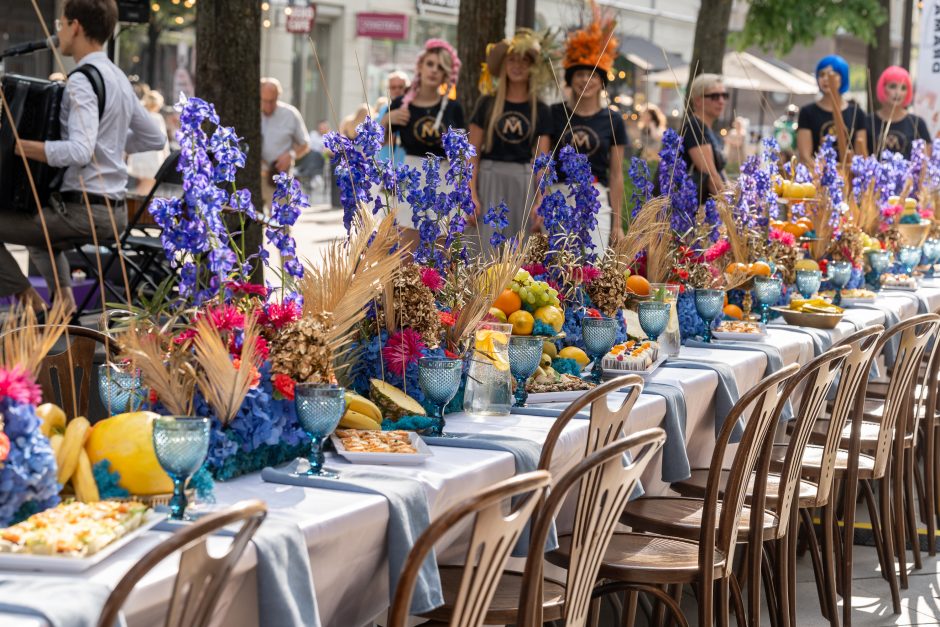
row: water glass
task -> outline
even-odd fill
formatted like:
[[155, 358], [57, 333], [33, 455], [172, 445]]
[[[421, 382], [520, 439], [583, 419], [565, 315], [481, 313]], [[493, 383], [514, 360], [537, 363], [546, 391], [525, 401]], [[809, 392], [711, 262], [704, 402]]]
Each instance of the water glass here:
[[107, 363], [98, 366], [98, 386], [99, 396], [109, 416], [127, 412], [137, 409], [140, 405], [142, 400], [141, 387], [141, 371], [130, 364]]
[[427, 435], [438, 437], [444, 436], [443, 430], [445, 425], [444, 412], [445, 408], [458, 392], [463, 372], [463, 363], [461, 359], [430, 357], [419, 358], [419, 384], [426, 399], [435, 406], [435, 424], [427, 430]]
[[525, 388], [527, 379], [536, 371], [540, 364], [545, 340], [539, 337], [514, 335], [510, 338], [509, 349], [509, 359], [511, 372], [516, 381], [515, 400], [514, 407], [524, 407], [528, 394]]
[[203, 464], [207, 455], [210, 436], [210, 422], [207, 418], [174, 416], [163, 416], [154, 419], [152, 437], [155, 454], [161, 466], [173, 481], [174, 489], [170, 504], [170, 518], [176, 520], [186, 520], [185, 511], [188, 505], [184, 487], [188, 480]]
[[311, 449], [308, 457], [309, 467], [304, 474], [298, 471], [298, 474], [331, 478], [337, 478], [338, 474], [322, 469], [325, 460], [322, 448], [325, 439], [331, 435], [338, 425], [346, 409], [345, 389], [331, 384], [309, 383], [298, 383], [295, 387], [295, 405], [298, 421], [311, 440]]
[[476, 328], [467, 376], [463, 407], [465, 412], [477, 415], [494, 416], [509, 416], [513, 401], [512, 386], [508, 348], [512, 328], [511, 324], [492, 322], [481, 322]]
[[681, 345], [681, 336], [678, 318], [677, 303], [681, 285], [673, 283], [651, 283], [651, 300], [661, 302], [670, 303], [671, 309], [669, 320], [665, 331], [660, 334], [658, 339], [660, 355], [671, 357], [678, 356]]
[[927, 268], [925, 275], [928, 278], [934, 278], [934, 266], [940, 257], [940, 239], [934, 238], [928, 238], [923, 245], [923, 254]]
[[597, 385], [601, 382], [603, 370], [602, 361], [604, 357], [616, 343], [617, 332], [620, 324], [618, 320], [610, 318], [603, 318], [583, 317], [582, 322], [582, 336], [586, 351], [593, 361], [591, 372], [591, 381]]
[[880, 290], [880, 276], [892, 265], [892, 254], [887, 251], [871, 251], [867, 254], [870, 267], [874, 275], [873, 286], [876, 290]]
[[828, 265], [828, 279], [836, 289], [835, 296], [832, 302], [837, 306], [841, 304], [842, 300], [842, 289], [847, 285], [851, 278], [853, 267], [851, 263], [847, 261], [830, 261]]
[[817, 293], [821, 285], [822, 277], [821, 271], [817, 270], [798, 270], [796, 273], [796, 286], [798, 291], [804, 299], [810, 299]]
[[712, 334], [711, 327], [713, 322], [722, 312], [724, 304], [724, 291], [716, 289], [695, 289], [694, 293], [695, 307], [698, 314], [705, 324], [705, 332], [703, 338], [704, 342], [711, 342], [712, 338]]
[[754, 280], [754, 287], [756, 300], [760, 306], [761, 316], [761, 322], [765, 324], [769, 322], [769, 316], [770, 306], [777, 304], [781, 298], [782, 292], [782, 279], [775, 277], [757, 276]]
[[898, 260], [904, 269], [906, 274], [911, 275], [915, 267], [919, 264], [922, 255], [922, 251], [920, 247], [908, 246], [902, 246], [898, 253]]
[[640, 325], [644, 332], [651, 341], [656, 342], [659, 336], [667, 327], [670, 317], [672, 306], [668, 303], [645, 301], [639, 303], [637, 312]]

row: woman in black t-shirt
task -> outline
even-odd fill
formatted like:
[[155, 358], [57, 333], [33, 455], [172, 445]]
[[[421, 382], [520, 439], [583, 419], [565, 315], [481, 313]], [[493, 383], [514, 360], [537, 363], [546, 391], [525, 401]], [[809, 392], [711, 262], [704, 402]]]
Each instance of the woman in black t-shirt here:
[[708, 197], [723, 191], [726, 181], [724, 170], [726, 163], [722, 143], [711, 127], [721, 117], [729, 95], [721, 80], [720, 75], [705, 73], [697, 76], [689, 88], [691, 113], [684, 122], [681, 131], [684, 149], [682, 155], [689, 172], [697, 187], [699, 204], [704, 204]]
[[487, 249], [493, 228], [481, 222], [488, 209], [504, 201], [509, 209], [509, 224], [502, 234], [507, 237], [519, 234], [521, 239], [535, 227], [534, 201], [537, 185], [533, 180], [531, 166], [534, 154], [550, 151], [551, 116], [548, 107], [537, 98], [538, 89], [546, 81], [548, 68], [544, 65], [539, 38], [530, 29], [520, 29], [514, 37], [489, 46], [481, 82], [481, 97], [476, 104], [470, 123], [469, 139], [478, 151], [474, 161], [474, 176], [471, 188], [477, 209], [476, 217], [482, 249]]
[[[417, 62], [416, 74], [409, 89], [404, 95], [394, 99], [389, 106], [389, 112], [379, 121], [386, 130], [385, 135], [398, 133], [406, 155], [406, 164], [420, 169], [422, 160], [428, 153], [443, 157], [442, 135], [449, 127], [464, 128], [464, 117], [462, 109], [457, 101], [451, 101], [447, 95], [456, 84], [461, 62], [452, 46], [441, 39], [431, 39], [426, 42]], [[419, 240], [410, 206], [406, 203], [399, 203], [396, 217], [400, 226], [404, 229], [402, 236], [404, 243], [416, 244]], [[443, 162], [441, 176], [441, 186], [444, 187], [444, 170], [447, 164]]]
[[[838, 136], [838, 126], [833, 115], [833, 111], [840, 111], [847, 135], [844, 139], [847, 149], [861, 155], [867, 154], [867, 131], [868, 123], [866, 114], [856, 103], [844, 100], [842, 96], [849, 88], [849, 68], [845, 60], [837, 55], [830, 55], [820, 60], [816, 69], [817, 80], [822, 96], [818, 102], [803, 106], [800, 110], [798, 119], [797, 144], [799, 158], [805, 165], [811, 165], [824, 137], [831, 134]], [[848, 158], [841, 154], [838, 139], [835, 148], [842, 162]]]
[[913, 140], [922, 139], [929, 143], [931, 139], [926, 123], [921, 117], [908, 113], [907, 109], [913, 98], [913, 89], [910, 75], [904, 68], [897, 66], [890, 66], [882, 74], [878, 81], [876, 92], [880, 105], [878, 111], [871, 116], [872, 129], [869, 139], [869, 145], [875, 155], [880, 155], [885, 150], [901, 153], [906, 159], [910, 157]]

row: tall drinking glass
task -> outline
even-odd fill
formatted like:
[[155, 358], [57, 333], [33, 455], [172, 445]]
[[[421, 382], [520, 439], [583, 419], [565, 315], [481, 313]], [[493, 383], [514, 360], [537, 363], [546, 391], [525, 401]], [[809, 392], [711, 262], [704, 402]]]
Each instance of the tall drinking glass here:
[[673, 283], [651, 283], [651, 300], [669, 303], [671, 307], [670, 317], [665, 331], [660, 334], [658, 340], [660, 355], [671, 357], [677, 356], [681, 345], [681, 337], [678, 318], [677, 303], [680, 290], [680, 285]]
[[515, 401], [514, 407], [524, 407], [528, 394], [525, 388], [526, 381], [536, 370], [540, 363], [545, 340], [539, 337], [513, 335], [510, 339], [509, 348], [509, 359], [511, 372], [516, 381]]
[[210, 434], [210, 422], [207, 418], [191, 417], [163, 416], [154, 420], [152, 437], [155, 454], [161, 466], [171, 479], [174, 486], [173, 495], [169, 504], [171, 513], [170, 518], [176, 520], [186, 520], [185, 511], [188, 505], [185, 490], [186, 482], [203, 464], [207, 456]]
[[781, 298], [782, 290], [782, 280], [776, 277], [756, 276], [754, 280], [755, 296], [761, 311], [760, 316], [761, 322], [765, 324], [769, 322], [769, 316], [770, 306], [777, 304]]
[[870, 251], [867, 255], [874, 277], [873, 286], [876, 291], [881, 289], [880, 277], [890, 266], [892, 262], [892, 254], [888, 251]]
[[604, 356], [615, 345], [619, 320], [608, 318], [595, 318], [585, 317], [582, 321], [582, 335], [587, 354], [594, 360], [591, 372], [591, 381], [596, 384], [601, 383], [603, 371], [602, 361]]
[[475, 331], [474, 344], [470, 359], [464, 396], [463, 410], [470, 414], [493, 416], [509, 416], [512, 403], [511, 377], [508, 347], [512, 328], [511, 324], [492, 322], [481, 322]]
[[711, 327], [714, 320], [721, 314], [724, 303], [724, 291], [715, 289], [695, 289], [694, 295], [696, 311], [705, 324], [705, 332], [703, 337], [703, 341], [708, 342], [712, 342], [712, 332]]
[[637, 311], [640, 325], [644, 332], [651, 341], [656, 342], [659, 336], [666, 328], [668, 324], [672, 306], [668, 303], [645, 301], [639, 303]]
[[136, 409], [141, 404], [141, 371], [130, 364], [107, 363], [98, 366], [98, 384], [99, 396], [109, 416], [127, 412]]
[[940, 256], [940, 239], [932, 238], [928, 238], [923, 245], [923, 254], [927, 268], [925, 273], [925, 277], [930, 278], [934, 278], [934, 267]]
[[853, 267], [851, 263], [847, 261], [831, 261], [828, 265], [828, 279], [836, 289], [833, 302], [836, 306], [841, 305], [842, 299], [842, 289], [850, 282]]
[[796, 286], [798, 291], [804, 299], [810, 299], [817, 293], [821, 285], [822, 277], [821, 271], [817, 270], [798, 270], [796, 273]]
[[463, 361], [459, 359], [431, 357], [424, 357], [419, 360], [419, 384], [425, 396], [435, 407], [435, 423], [427, 432], [428, 436], [442, 437], [445, 424], [444, 414], [445, 408], [458, 392], [463, 372]]
[[914, 269], [920, 262], [922, 255], [921, 247], [907, 246], [900, 247], [898, 254], [898, 261], [904, 269], [906, 274], [911, 275]]
[[305, 473], [296, 473], [308, 476], [316, 476], [328, 478], [337, 478], [338, 474], [323, 469], [325, 458], [322, 448], [325, 439], [331, 435], [338, 425], [346, 409], [345, 389], [331, 384], [307, 383], [298, 383], [295, 387], [295, 405], [298, 421], [303, 429], [311, 439], [311, 449], [308, 457], [309, 467]]

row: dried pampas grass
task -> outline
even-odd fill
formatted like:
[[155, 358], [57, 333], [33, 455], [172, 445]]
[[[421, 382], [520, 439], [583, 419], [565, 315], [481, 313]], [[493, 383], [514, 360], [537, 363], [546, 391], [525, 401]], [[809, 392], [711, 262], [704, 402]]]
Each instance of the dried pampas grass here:
[[236, 364], [232, 358], [225, 340], [210, 316], [200, 316], [193, 322], [193, 327], [196, 332], [193, 342], [196, 361], [201, 368], [196, 377], [196, 381], [203, 396], [223, 425], [228, 424], [237, 413], [252, 386], [254, 379], [262, 360], [257, 350], [257, 342], [260, 332], [255, 315], [246, 315], [244, 327], [240, 363]]
[[0, 346], [2, 365], [6, 370], [17, 366], [24, 367], [34, 378], [38, 376], [44, 359], [67, 330], [68, 322], [71, 316], [71, 308], [63, 301], [57, 299], [47, 313], [45, 324], [39, 325], [36, 312], [32, 307], [18, 304], [10, 308], [7, 316], [0, 327]]
[[155, 392], [159, 400], [172, 414], [182, 416], [191, 415], [193, 407], [193, 398], [197, 376], [192, 352], [184, 350], [170, 350], [171, 337], [162, 333], [157, 329], [140, 329], [133, 325], [118, 337], [122, 348], [121, 357], [130, 361], [141, 373], [144, 384]]

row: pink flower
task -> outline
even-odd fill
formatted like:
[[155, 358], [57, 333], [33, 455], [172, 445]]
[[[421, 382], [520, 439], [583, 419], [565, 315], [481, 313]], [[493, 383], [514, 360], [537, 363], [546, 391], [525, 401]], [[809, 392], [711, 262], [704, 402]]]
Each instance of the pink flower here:
[[933, 219], [933, 210], [929, 208], [922, 208], [917, 211], [922, 219]]
[[27, 371], [21, 366], [15, 366], [11, 369], [0, 369], [0, 398], [9, 398], [15, 402], [36, 405], [41, 402], [41, 388]]
[[769, 237], [770, 241], [777, 241], [786, 246], [794, 246], [796, 242], [794, 234], [778, 229], [771, 229], [769, 232]]
[[279, 329], [290, 323], [299, 319], [301, 314], [300, 307], [297, 303], [291, 301], [284, 303], [279, 303], [273, 302], [266, 305], [259, 315], [259, 321], [262, 325], [271, 327], [274, 329]]
[[545, 274], [547, 270], [543, 264], [534, 263], [532, 264], [523, 265], [522, 269], [528, 272], [533, 276], [537, 276]]
[[236, 293], [240, 293], [248, 295], [255, 295], [263, 297], [267, 297], [268, 291], [267, 286], [255, 284], [250, 282], [228, 281], [226, 287]]
[[204, 313], [199, 316], [209, 315], [215, 327], [221, 331], [240, 329], [244, 327], [245, 317], [236, 307], [227, 304], [209, 309]]
[[562, 287], [555, 281], [550, 279], [546, 281], [550, 288], [555, 289], [558, 293], [557, 298], [562, 302], [564, 301], [564, 297]]
[[448, 327], [453, 327], [456, 323], [456, 317], [452, 313], [444, 311], [438, 312], [439, 319], [441, 324]]
[[410, 328], [405, 328], [389, 337], [382, 351], [383, 358], [389, 371], [400, 377], [404, 377], [406, 368], [412, 364], [416, 364], [423, 355], [423, 351], [427, 348], [418, 333]]
[[704, 252], [704, 258], [705, 262], [710, 263], [720, 258], [730, 250], [730, 243], [726, 240], [718, 240]]
[[575, 281], [579, 281], [585, 284], [588, 284], [602, 275], [601, 271], [594, 267], [589, 265], [586, 265], [580, 268], [574, 268], [572, 271], [572, 277]]
[[285, 374], [279, 373], [272, 376], [271, 380], [274, 390], [287, 400], [294, 400], [295, 396], [295, 388], [296, 382], [289, 376]]
[[433, 292], [438, 292], [444, 287], [444, 281], [440, 274], [436, 269], [428, 267], [423, 267], [420, 272], [422, 283]]
[[882, 216], [885, 218], [890, 218], [894, 217], [902, 212], [903, 208], [901, 205], [888, 205], [882, 208]]

